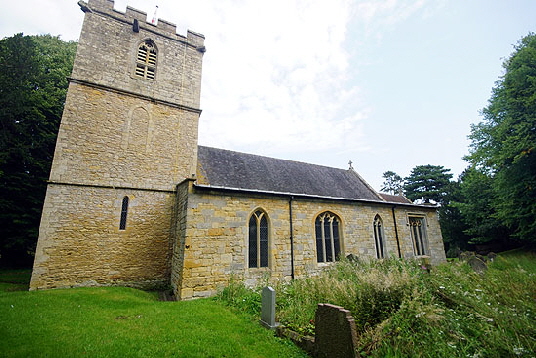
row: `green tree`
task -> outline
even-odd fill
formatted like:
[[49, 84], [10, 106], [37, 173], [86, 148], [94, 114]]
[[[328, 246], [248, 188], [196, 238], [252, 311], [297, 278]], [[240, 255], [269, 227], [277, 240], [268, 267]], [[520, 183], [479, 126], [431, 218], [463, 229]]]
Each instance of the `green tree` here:
[[402, 190], [404, 182], [401, 176], [392, 171], [387, 171], [382, 174], [384, 181], [380, 190], [383, 192], [388, 193], [395, 195], [400, 193]]
[[40, 36], [25, 36], [19, 34], [0, 40], [0, 121], [1, 125], [0, 144], [0, 259], [1, 265], [20, 266], [31, 264], [32, 256], [37, 240], [40, 217], [58, 129], [65, 99], [68, 82], [67, 77], [71, 74], [76, 48], [76, 42], [65, 42], [56, 37], [48, 35]]
[[483, 121], [472, 126], [470, 137], [470, 153], [466, 158], [473, 167], [490, 177], [489, 197], [493, 211], [493, 217], [509, 228], [517, 238], [536, 242], [536, 35], [531, 33], [519, 41], [513, 53], [503, 64], [505, 72], [494, 87], [488, 106], [482, 110]]
[[446, 195], [443, 198], [443, 202], [438, 211], [442, 235], [445, 246], [447, 257], [457, 257], [460, 251], [464, 251], [469, 249], [469, 245], [470, 237], [467, 232], [469, 227], [463, 219], [463, 216], [459, 207], [457, 204], [465, 199], [461, 187], [461, 178], [457, 181], [451, 181], [445, 188]]
[[496, 213], [493, 204], [493, 179], [490, 175], [479, 170], [474, 167], [468, 167], [461, 176], [460, 191], [460, 195], [456, 197], [452, 205], [459, 209], [462, 220], [466, 225], [464, 232], [469, 236], [468, 241], [469, 244], [477, 244], [492, 241], [501, 241], [508, 237], [509, 233], [507, 229], [500, 221], [496, 219]]
[[407, 198], [413, 201], [422, 199], [426, 203], [432, 201], [442, 204], [446, 195], [446, 190], [452, 177], [450, 169], [446, 169], [442, 166], [434, 165], [420, 165], [413, 168], [409, 176], [405, 178], [404, 190]]

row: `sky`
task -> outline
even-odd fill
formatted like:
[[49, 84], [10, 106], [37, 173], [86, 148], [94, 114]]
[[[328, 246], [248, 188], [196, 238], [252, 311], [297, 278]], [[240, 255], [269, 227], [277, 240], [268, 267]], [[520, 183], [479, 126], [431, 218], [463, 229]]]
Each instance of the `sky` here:
[[[351, 160], [354, 169], [377, 190], [382, 187], [384, 171], [393, 171], [405, 178], [416, 165], [441, 165], [451, 170], [455, 180], [468, 165], [462, 158], [468, 153], [470, 125], [481, 121], [480, 110], [486, 106], [495, 83], [503, 73], [502, 63], [514, 50], [514, 45], [524, 36], [535, 30], [536, 0], [278, 0], [264, 1], [240, 0], [115, 0], [115, 9], [124, 12], [127, 5], [148, 13], [149, 22], [154, 16], [176, 24], [178, 33], [185, 36], [187, 29], [204, 34], [207, 51], [204, 56], [199, 133], [199, 144], [226, 149], [347, 169]], [[78, 40], [84, 15], [75, 0], [3, 0], [0, 4], [0, 39], [22, 32], [27, 35], [44, 34], [59, 35], [62, 40]]]

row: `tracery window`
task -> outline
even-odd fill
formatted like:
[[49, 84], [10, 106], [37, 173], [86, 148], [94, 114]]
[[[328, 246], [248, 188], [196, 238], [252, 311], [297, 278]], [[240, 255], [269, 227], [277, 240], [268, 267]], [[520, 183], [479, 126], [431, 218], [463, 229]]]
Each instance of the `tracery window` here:
[[126, 225], [128, 210], [129, 200], [128, 196], [125, 196], [122, 201], [122, 204], [120, 217], [119, 230], [124, 230], [126, 229]]
[[135, 73], [137, 77], [153, 80], [155, 79], [157, 56], [157, 52], [156, 48], [154, 44], [151, 40], [147, 40], [140, 44], [138, 48]]
[[374, 229], [374, 236], [376, 252], [376, 257], [379, 259], [383, 259], [385, 256], [385, 243], [383, 227], [383, 223], [381, 217], [377, 214], [374, 219], [373, 225]]
[[425, 217], [409, 216], [409, 223], [411, 234], [412, 239], [414, 247], [414, 252], [416, 256], [428, 255], [428, 245], [426, 233], [426, 228], [424, 218]]
[[325, 212], [317, 216], [315, 223], [315, 232], [317, 256], [317, 262], [322, 263], [329, 262], [333, 262], [339, 258], [340, 252], [340, 221], [337, 216], [330, 212]]
[[268, 267], [268, 222], [266, 213], [261, 210], [256, 210], [251, 216], [249, 222], [249, 250], [248, 248], [249, 255], [248, 259], [250, 268]]

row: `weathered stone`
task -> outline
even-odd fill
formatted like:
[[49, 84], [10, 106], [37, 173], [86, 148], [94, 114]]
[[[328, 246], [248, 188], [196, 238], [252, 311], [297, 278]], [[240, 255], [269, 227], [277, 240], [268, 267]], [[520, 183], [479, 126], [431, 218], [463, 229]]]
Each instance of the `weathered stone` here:
[[268, 286], [263, 288], [262, 292], [261, 301], [261, 319], [260, 321], [265, 327], [273, 330], [278, 326], [275, 320], [276, 300], [276, 292], [272, 287]]
[[484, 273], [487, 269], [487, 266], [485, 262], [481, 259], [475, 256], [471, 256], [467, 261], [467, 262], [475, 272], [480, 274]]
[[354, 320], [349, 311], [341, 307], [329, 304], [319, 304], [315, 316], [315, 349], [318, 357], [324, 358], [352, 358], [357, 357], [356, 349], [358, 342], [357, 331]]

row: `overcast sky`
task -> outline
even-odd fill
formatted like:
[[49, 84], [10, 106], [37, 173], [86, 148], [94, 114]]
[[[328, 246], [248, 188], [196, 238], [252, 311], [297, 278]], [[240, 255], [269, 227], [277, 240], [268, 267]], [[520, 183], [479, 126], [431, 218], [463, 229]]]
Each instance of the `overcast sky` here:
[[[157, 17], [177, 24], [178, 33], [185, 35], [186, 29], [205, 34], [207, 51], [204, 56], [199, 144], [285, 159], [295, 160], [348, 169], [348, 161], [378, 191], [383, 181], [382, 173], [390, 169], [405, 177], [417, 165], [432, 164], [447, 167], [457, 177], [467, 165], [461, 158], [467, 153], [470, 124], [482, 120], [478, 112], [486, 105], [495, 82], [502, 74], [502, 63], [520, 38], [535, 30], [536, 0], [315, 0], [279, 0], [263, 1], [233, 0], [117, 0], [114, 8], [124, 12], [127, 5], [145, 11], [151, 20], [158, 4]], [[83, 17], [76, 0], [2, 0], [0, 7], [0, 38], [22, 32], [29, 35], [49, 33], [65, 40], [78, 40]]]

